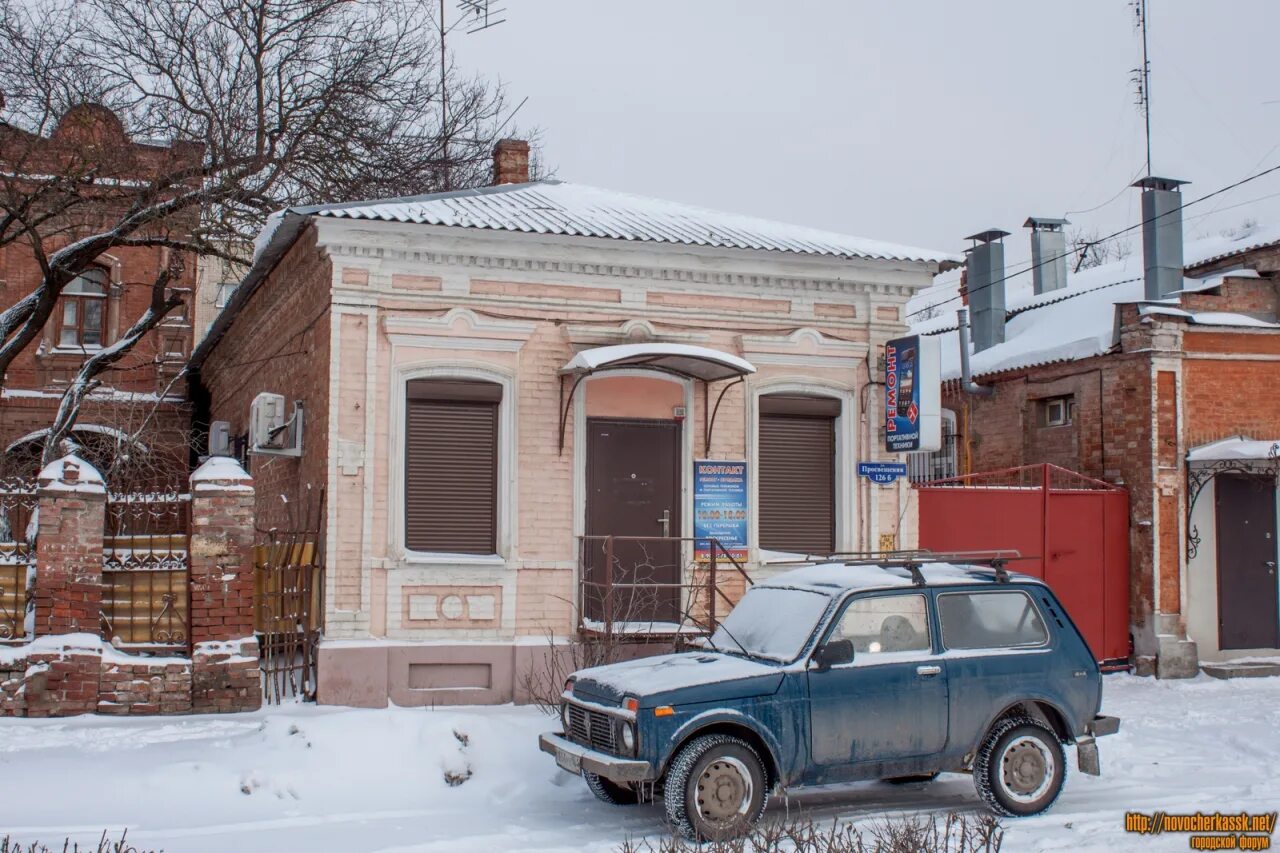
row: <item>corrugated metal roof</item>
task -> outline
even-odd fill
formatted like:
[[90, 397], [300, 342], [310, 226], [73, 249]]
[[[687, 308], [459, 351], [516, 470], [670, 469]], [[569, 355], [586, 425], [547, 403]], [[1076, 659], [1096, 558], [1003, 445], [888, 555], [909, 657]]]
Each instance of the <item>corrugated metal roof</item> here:
[[811, 228], [553, 180], [406, 198], [300, 208], [290, 212], [325, 217], [416, 223], [432, 225], [737, 249], [749, 249], [837, 257], [919, 262], [961, 262], [959, 255], [844, 235]]

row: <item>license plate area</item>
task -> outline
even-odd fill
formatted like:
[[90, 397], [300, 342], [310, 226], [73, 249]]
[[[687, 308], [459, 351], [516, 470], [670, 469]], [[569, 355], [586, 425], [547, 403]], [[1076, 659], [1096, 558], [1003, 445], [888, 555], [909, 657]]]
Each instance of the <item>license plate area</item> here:
[[555, 752], [556, 763], [564, 770], [577, 775], [581, 775], [581, 757], [561, 749], [557, 748]]

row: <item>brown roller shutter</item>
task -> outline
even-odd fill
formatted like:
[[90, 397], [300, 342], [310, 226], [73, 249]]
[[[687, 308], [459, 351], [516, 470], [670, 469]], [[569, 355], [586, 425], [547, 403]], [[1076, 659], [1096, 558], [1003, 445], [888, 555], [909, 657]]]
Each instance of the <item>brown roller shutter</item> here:
[[774, 399], [762, 396], [759, 432], [759, 541], [763, 549], [804, 553], [829, 553], [835, 550], [835, 416], [839, 411], [839, 401], [809, 398], [814, 403], [789, 404], [806, 398]]
[[414, 551], [480, 554], [496, 554], [498, 402], [482, 398], [493, 397], [492, 388], [500, 397], [501, 387], [486, 383], [442, 383], [411, 381], [407, 400], [405, 478], [405, 544]]

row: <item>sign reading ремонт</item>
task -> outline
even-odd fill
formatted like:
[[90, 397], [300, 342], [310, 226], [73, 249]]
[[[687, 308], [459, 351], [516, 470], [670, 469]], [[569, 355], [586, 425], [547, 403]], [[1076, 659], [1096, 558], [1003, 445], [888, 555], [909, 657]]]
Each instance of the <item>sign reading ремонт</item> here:
[[940, 343], [937, 338], [915, 335], [888, 341], [885, 348], [885, 449], [891, 452], [935, 451], [941, 448], [941, 432]]

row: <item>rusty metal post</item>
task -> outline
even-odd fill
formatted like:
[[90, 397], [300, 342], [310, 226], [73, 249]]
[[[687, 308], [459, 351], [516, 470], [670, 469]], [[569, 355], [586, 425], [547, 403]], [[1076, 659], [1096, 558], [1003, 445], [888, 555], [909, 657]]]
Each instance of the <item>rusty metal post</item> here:
[[614, 537], [611, 533], [606, 539], [605, 546], [605, 599], [604, 616], [606, 637], [612, 638], [613, 626], [613, 605], [614, 589], [613, 570], [614, 548]]
[[717, 551], [720, 546], [718, 539], [711, 539], [708, 585], [709, 589], [708, 596], [708, 624], [713, 632], [716, 628], [716, 601], [717, 585], [716, 581], [717, 559]]
[[1051, 467], [1049, 463], [1042, 463], [1042, 555], [1041, 559], [1042, 565], [1042, 579], [1048, 581], [1049, 555], [1049, 536], [1051, 481]]

